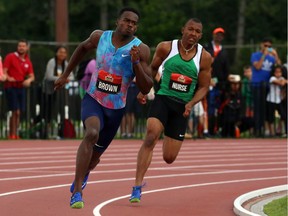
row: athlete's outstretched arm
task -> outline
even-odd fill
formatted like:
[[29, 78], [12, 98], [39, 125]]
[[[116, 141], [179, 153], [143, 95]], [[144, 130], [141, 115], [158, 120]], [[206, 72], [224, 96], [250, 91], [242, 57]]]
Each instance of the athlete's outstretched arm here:
[[91, 50], [97, 48], [100, 36], [102, 35], [103, 31], [101, 30], [96, 30], [91, 33], [91, 35], [86, 40], [80, 43], [74, 51], [64, 72], [55, 82], [55, 90], [56, 90], [63, 87], [68, 81], [68, 79], [67, 79], [69, 75], [73, 70], [80, 62], [83, 57]]

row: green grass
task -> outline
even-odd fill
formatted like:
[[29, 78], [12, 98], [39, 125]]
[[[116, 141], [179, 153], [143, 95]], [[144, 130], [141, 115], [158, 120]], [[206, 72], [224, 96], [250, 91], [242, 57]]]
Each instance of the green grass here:
[[277, 199], [269, 203], [264, 206], [264, 213], [269, 216], [287, 216], [287, 196], [284, 197], [279, 199]]

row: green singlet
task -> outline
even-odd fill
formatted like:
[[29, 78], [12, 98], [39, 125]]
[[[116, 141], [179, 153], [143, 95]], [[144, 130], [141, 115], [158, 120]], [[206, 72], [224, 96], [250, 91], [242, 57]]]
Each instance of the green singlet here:
[[197, 44], [197, 48], [196, 55], [192, 59], [187, 61], [182, 59], [181, 55], [179, 54], [178, 45], [178, 40], [172, 40], [172, 48], [167, 58], [163, 61], [162, 66], [162, 72], [160, 88], [156, 94], [169, 96], [186, 102], [190, 101], [192, 99], [198, 79], [198, 74], [200, 70], [200, 62], [202, 50], [203, 47], [199, 44]]

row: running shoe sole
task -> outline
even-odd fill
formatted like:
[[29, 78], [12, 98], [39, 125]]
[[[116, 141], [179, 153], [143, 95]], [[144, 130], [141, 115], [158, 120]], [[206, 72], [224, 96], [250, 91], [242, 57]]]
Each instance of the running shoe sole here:
[[72, 196], [70, 202], [70, 206], [71, 208], [80, 209], [84, 208], [84, 201], [82, 199], [81, 193], [79, 192], [77, 192], [73, 195]]
[[138, 198], [132, 198], [128, 201], [130, 201], [130, 203], [140, 203], [140, 199]]

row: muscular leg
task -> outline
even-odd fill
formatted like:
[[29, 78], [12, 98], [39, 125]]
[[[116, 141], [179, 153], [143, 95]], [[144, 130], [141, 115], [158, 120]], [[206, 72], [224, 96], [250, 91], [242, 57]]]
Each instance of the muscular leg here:
[[165, 136], [163, 143], [162, 149], [163, 153], [163, 157], [164, 161], [168, 164], [170, 164], [174, 162], [179, 152], [182, 145], [183, 141], [181, 141]]
[[85, 120], [85, 124], [86, 128], [84, 138], [81, 143], [79, 147], [77, 153], [76, 162], [75, 181], [74, 179], [75, 185], [73, 193], [77, 192], [81, 192], [82, 194], [82, 182], [86, 174], [92, 167], [95, 168], [99, 161], [101, 154], [93, 152], [93, 147], [95, 143], [97, 143], [99, 136], [100, 122], [98, 118], [94, 116], [90, 117]]
[[145, 139], [138, 153], [137, 162], [136, 177], [135, 182], [135, 186], [140, 186], [142, 183], [144, 176], [147, 171], [147, 170], [150, 165], [152, 159], [153, 151], [154, 148], [163, 130], [163, 126], [161, 122], [158, 119], [154, 118], [148, 118], [147, 123], [147, 130], [146, 134]]

